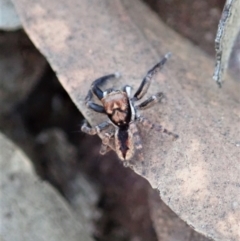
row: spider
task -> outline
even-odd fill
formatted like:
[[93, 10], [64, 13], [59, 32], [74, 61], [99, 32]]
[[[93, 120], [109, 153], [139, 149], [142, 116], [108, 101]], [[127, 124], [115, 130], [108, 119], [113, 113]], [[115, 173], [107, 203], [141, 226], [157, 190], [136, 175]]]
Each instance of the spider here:
[[[136, 123], [138, 122], [148, 129], [153, 129], [171, 135], [175, 138], [179, 136], [158, 125], [154, 124], [146, 118], [139, 114], [139, 110], [144, 110], [152, 106], [163, 99], [164, 95], [160, 92], [150, 97], [138, 105], [135, 102], [141, 99], [147, 92], [153, 77], [164, 65], [170, 56], [170, 52], [164, 56], [164, 58], [151, 69], [147, 73], [133, 97], [131, 97], [131, 87], [128, 85], [124, 86], [121, 90], [116, 90], [112, 88], [103, 91], [98, 87], [111, 78], [118, 78], [119, 74], [117, 73], [104, 76], [97, 79], [93, 82], [89, 91], [85, 99], [85, 103], [87, 107], [96, 112], [105, 114], [108, 116], [108, 120], [92, 128], [88, 127], [87, 123], [85, 120], [81, 128], [82, 132], [92, 135], [98, 134], [102, 141], [100, 152], [103, 155], [112, 149], [116, 152], [119, 158], [123, 161], [128, 161], [134, 156], [136, 152], [142, 153], [142, 148], [141, 140]], [[102, 106], [92, 102], [93, 95], [99, 99], [102, 104]], [[112, 126], [112, 130], [103, 134], [103, 130], [107, 129]]]

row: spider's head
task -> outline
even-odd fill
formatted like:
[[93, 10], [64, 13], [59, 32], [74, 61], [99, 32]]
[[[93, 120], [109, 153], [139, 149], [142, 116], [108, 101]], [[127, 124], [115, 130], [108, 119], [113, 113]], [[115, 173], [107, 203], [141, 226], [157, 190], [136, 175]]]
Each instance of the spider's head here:
[[113, 123], [118, 126], [123, 126], [129, 124], [129, 123], [131, 119], [131, 110], [130, 110], [128, 97], [126, 93], [122, 91], [118, 90], [108, 90], [103, 93], [103, 97], [101, 100], [102, 103], [108, 116]]

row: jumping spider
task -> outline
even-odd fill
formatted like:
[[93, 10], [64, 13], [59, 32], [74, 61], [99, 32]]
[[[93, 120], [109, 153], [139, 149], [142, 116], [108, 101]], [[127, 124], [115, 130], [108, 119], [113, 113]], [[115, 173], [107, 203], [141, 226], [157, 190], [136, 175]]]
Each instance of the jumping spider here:
[[[160, 92], [150, 97], [146, 100], [139, 104], [134, 103], [141, 99], [147, 92], [154, 74], [163, 67], [170, 55], [171, 54], [166, 54], [162, 60], [151, 69], [148, 72], [133, 97], [131, 97], [131, 87], [127, 85], [122, 88], [122, 90], [108, 89], [103, 91], [98, 87], [104, 83], [109, 79], [115, 77], [115, 78], [119, 77], [119, 74], [113, 74], [101, 77], [93, 82], [89, 91], [85, 99], [86, 106], [96, 112], [105, 114], [108, 116], [108, 120], [92, 128], [88, 127], [86, 122], [82, 125], [81, 130], [86, 133], [92, 135], [98, 134], [102, 140], [102, 144], [100, 152], [103, 155], [112, 149], [115, 150], [119, 158], [124, 161], [130, 160], [136, 152], [141, 153], [142, 147], [141, 141], [136, 124], [138, 122], [149, 129], [153, 129], [171, 135], [176, 139], [179, 135], [174, 134], [161, 126], [162, 125], [156, 125], [152, 123], [146, 118], [142, 116], [138, 113], [138, 110], [146, 109], [152, 106], [163, 98], [163, 93]], [[91, 101], [93, 97], [93, 94], [101, 101], [102, 105], [99, 105]], [[102, 131], [110, 127], [110, 126], [114, 126], [114, 130], [103, 134]]]

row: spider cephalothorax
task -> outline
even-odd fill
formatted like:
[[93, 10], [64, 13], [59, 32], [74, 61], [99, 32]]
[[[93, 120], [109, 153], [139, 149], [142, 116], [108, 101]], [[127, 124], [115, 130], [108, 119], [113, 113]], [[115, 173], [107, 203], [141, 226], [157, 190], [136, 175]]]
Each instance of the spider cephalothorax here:
[[[138, 111], [148, 108], [160, 101], [163, 97], [163, 93], [158, 93], [150, 97], [140, 104], [136, 104], [136, 101], [140, 100], [146, 93], [150, 85], [153, 76], [157, 71], [161, 69], [166, 62], [170, 54], [167, 54], [163, 59], [150, 70], [148, 72], [135, 94], [131, 98], [131, 87], [127, 85], [120, 90], [109, 89], [103, 92], [99, 87], [105, 83], [109, 78], [119, 77], [119, 74], [113, 74], [101, 77], [93, 82], [85, 100], [87, 107], [97, 112], [105, 114], [108, 116], [108, 120], [92, 128], [87, 126], [86, 122], [83, 124], [81, 130], [86, 133], [93, 135], [98, 134], [102, 141], [100, 153], [104, 154], [112, 149], [115, 150], [120, 159], [126, 161], [130, 160], [137, 151], [141, 154], [142, 145], [141, 144], [141, 139], [138, 133], [138, 129], [136, 125], [136, 121], [149, 129], [154, 129], [173, 136], [177, 139], [177, 135], [167, 130], [160, 125], [156, 125], [152, 123], [147, 119], [141, 116]], [[100, 101], [102, 105], [91, 102], [94, 94]], [[109, 126], [114, 126], [114, 130], [103, 133], [102, 131], [111, 127]]]
[[127, 94], [125, 92], [121, 91], [112, 91], [110, 94], [104, 92], [105, 96], [101, 99], [101, 101], [106, 112], [110, 120], [116, 125], [121, 126], [121, 125], [125, 125], [130, 122], [131, 118], [130, 111], [130, 106]]

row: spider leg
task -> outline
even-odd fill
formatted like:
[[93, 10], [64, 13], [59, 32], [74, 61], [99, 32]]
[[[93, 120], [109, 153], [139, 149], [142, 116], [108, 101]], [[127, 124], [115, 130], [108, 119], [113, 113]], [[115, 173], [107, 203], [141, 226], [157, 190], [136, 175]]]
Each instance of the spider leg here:
[[86, 106], [90, 109], [91, 109], [96, 112], [105, 114], [106, 113], [104, 107], [93, 102], [89, 101], [87, 103], [86, 101]]
[[128, 85], [126, 85], [121, 89], [126, 93], [127, 93], [128, 98], [132, 97], [131, 96], [131, 93], [132, 87]]
[[108, 80], [115, 77], [115, 74], [111, 74], [109, 75], [103, 76], [97, 79], [93, 82], [91, 86], [91, 90], [90, 91], [97, 96], [97, 97], [100, 101], [103, 97], [103, 93], [101, 89], [98, 87], [102, 85]]
[[103, 130], [109, 127], [111, 124], [110, 122], [106, 121], [94, 127], [88, 127], [87, 123], [85, 120], [83, 124], [81, 127], [81, 131], [90, 135], [93, 135], [98, 134], [102, 140], [104, 136], [101, 132]]
[[148, 99], [136, 106], [135, 105], [136, 109], [143, 110], [151, 107], [162, 100], [164, 98], [164, 94], [161, 92], [160, 92], [156, 94], [148, 98]]
[[115, 72], [115, 73], [103, 76], [99, 78], [94, 81], [93, 82], [91, 86], [99, 86], [104, 85], [106, 81], [112, 78], [119, 78], [121, 76], [119, 72]]
[[137, 120], [145, 127], [149, 130], [150, 129], [155, 129], [157, 131], [170, 135], [174, 137], [174, 139], [177, 139], [179, 136], [178, 135], [171, 132], [166, 129], [162, 126], [160, 125], [156, 125], [151, 122], [151, 121], [144, 117], [140, 116], [139, 116]]
[[[138, 129], [135, 123], [131, 123], [129, 127], [131, 133], [132, 133], [134, 145], [134, 148], [136, 151], [137, 156], [140, 161], [144, 161], [143, 152], [143, 148], [141, 138], [139, 134]], [[134, 153], [133, 154], [134, 156]]]
[[91, 89], [88, 93], [87, 98], [86, 96], [86, 100], [91, 100], [92, 96], [92, 93], [97, 96], [97, 97], [100, 101], [103, 97], [103, 91], [98, 87], [106, 83], [106, 81], [112, 78], [119, 78], [120, 76], [120, 74], [118, 73], [113, 73], [115, 74], [111, 74], [109, 75], [103, 76], [99, 78], [94, 81], [93, 82], [91, 85]]
[[114, 73], [116, 74], [112, 74], [101, 77], [97, 79], [92, 83], [91, 88], [88, 93], [85, 99], [85, 103], [87, 107], [95, 111], [95, 112], [102, 113], [106, 114], [104, 107], [93, 102], [92, 103], [93, 93], [100, 101], [103, 97], [103, 93], [101, 89], [100, 90], [99, 85], [102, 85], [109, 79], [114, 77], [117, 78], [121, 75], [118, 73]]
[[141, 140], [137, 127], [135, 123], [131, 123], [129, 127], [131, 133], [132, 133], [134, 145], [137, 150], [138, 150], [142, 149], [142, 145]]
[[158, 71], [162, 69], [164, 65], [170, 56], [171, 54], [169, 53], [167, 54], [166, 54], [162, 60], [151, 69], [150, 69], [140, 85], [138, 89], [134, 95], [133, 100], [138, 100], [142, 98], [146, 93], [151, 83], [152, 78]]
[[92, 128], [87, 126], [87, 122], [85, 120], [81, 128], [81, 130], [85, 133], [90, 134], [88, 135], [93, 135], [98, 134], [98, 135], [101, 139], [102, 140], [102, 144], [100, 150], [100, 154], [103, 155], [110, 151], [111, 150], [115, 150], [113, 143], [111, 140], [113, 139], [114, 134], [113, 132], [109, 133], [104, 133], [103, 135], [102, 131], [110, 126], [111, 124], [110, 122], [106, 121]]
[[102, 142], [101, 148], [100, 150], [100, 154], [103, 155], [110, 151], [111, 150], [115, 150], [114, 144], [113, 142], [114, 132], [110, 132], [112, 133], [104, 133], [106, 134], [101, 136]]
[[91, 109], [96, 112], [105, 114], [105, 110], [103, 106], [97, 104], [91, 101], [93, 97], [92, 91], [90, 90], [87, 95], [85, 99], [85, 105], [90, 109]]
[[102, 144], [99, 152], [101, 155], [104, 155], [108, 152], [112, 150], [111, 147], [106, 145]]

